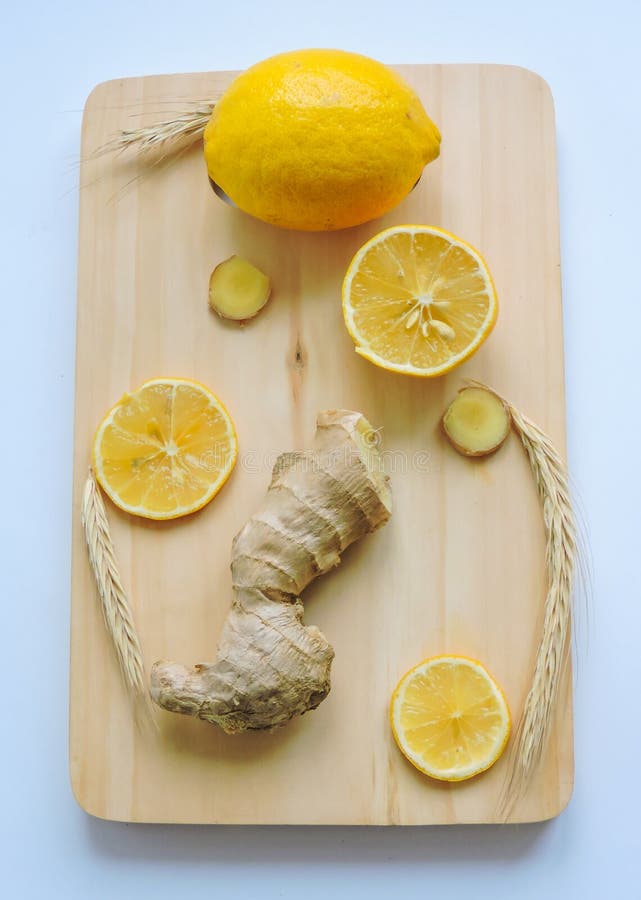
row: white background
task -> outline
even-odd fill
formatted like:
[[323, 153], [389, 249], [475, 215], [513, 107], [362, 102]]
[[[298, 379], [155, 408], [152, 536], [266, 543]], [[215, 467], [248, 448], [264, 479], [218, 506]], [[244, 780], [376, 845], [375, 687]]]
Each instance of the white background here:
[[[286, 2], [139, 0], [59, 2], [0, 0], [0, 360], [3, 394], [0, 404], [2, 679], [2, 881], [9, 897], [181, 897], [287, 898], [420, 896], [494, 898], [584, 898], [638, 896], [641, 648], [639, 509], [641, 282], [639, 230], [641, 143], [639, 77], [639, 2], [418, 0]], [[387, 829], [253, 828], [131, 826], [92, 820], [75, 805], [67, 774], [67, 708], [71, 479], [79, 134], [83, 102], [95, 83], [120, 76], [244, 67], [271, 53], [303, 46], [336, 46], [372, 55], [386, 62], [487, 62], [517, 64], [534, 69], [547, 79], [555, 96], [558, 131], [570, 463], [588, 524], [594, 565], [588, 627], [580, 627], [576, 699], [576, 788], [568, 810], [552, 823], [531, 826]]]

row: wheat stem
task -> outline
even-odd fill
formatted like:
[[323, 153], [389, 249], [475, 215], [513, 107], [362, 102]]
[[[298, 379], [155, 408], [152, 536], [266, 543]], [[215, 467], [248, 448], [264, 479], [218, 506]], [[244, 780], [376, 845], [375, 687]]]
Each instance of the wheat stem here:
[[544, 753], [552, 726], [561, 685], [569, 657], [574, 577], [577, 570], [581, 570], [583, 562], [577, 526], [571, 498], [566, 464], [545, 432], [498, 393], [483, 383], [470, 379], [467, 383], [492, 392], [503, 402], [510, 414], [512, 425], [526, 452], [541, 504], [546, 538], [546, 552], [547, 592], [544, 607], [543, 625], [535, 660], [533, 676], [509, 755], [507, 773], [498, 804], [498, 814], [505, 821], [527, 789]]
[[501, 397], [510, 413], [513, 426], [526, 452], [535, 481], [542, 508], [546, 539], [547, 596], [545, 600], [542, 632], [537, 651], [533, 675], [508, 762], [508, 769], [499, 804], [499, 812], [504, 820], [508, 818], [516, 803], [524, 794], [545, 750], [554, 718], [559, 691], [569, 656], [573, 583], [578, 553], [577, 529], [570, 495], [566, 465], [548, 436], [534, 423]]
[[90, 469], [84, 488], [82, 500], [82, 522], [92, 570], [98, 590], [104, 621], [116, 653], [121, 673], [127, 690], [135, 704], [137, 712], [146, 710], [146, 715], [150, 715], [150, 705], [145, 684], [143, 658], [141, 647], [134, 621], [130, 602], [121, 580], [117, 564], [104, 503], [92, 469]]
[[97, 149], [93, 155], [97, 157], [110, 152], [120, 152], [133, 148], [143, 155], [161, 147], [182, 146], [194, 142], [201, 137], [210, 118], [216, 101], [205, 101], [192, 110], [179, 114], [149, 126], [122, 130], [111, 140]]

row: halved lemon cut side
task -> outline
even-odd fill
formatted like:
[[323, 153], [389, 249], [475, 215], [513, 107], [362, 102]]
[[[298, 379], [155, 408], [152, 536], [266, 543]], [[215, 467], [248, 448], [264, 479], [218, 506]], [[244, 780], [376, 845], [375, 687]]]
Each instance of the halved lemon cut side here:
[[136, 391], [124, 395], [106, 415], [96, 432], [93, 448], [93, 463], [97, 480], [116, 505], [130, 513], [152, 519], [170, 519], [189, 514], [201, 508], [215, 496], [230, 475], [237, 458], [237, 438], [232, 420], [221, 401], [203, 385], [187, 379], [157, 378], [146, 382]]
[[426, 660], [412, 669], [401, 679], [392, 696], [390, 715], [393, 733], [400, 750], [417, 769], [435, 779], [453, 782], [468, 779], [486, 770], [495, 763], [503, 751], [510, 735], [511, 718], [503, 692], [480, 663], [462, 656], [438, 656]]
[[491, 275], [483, 258], [473, 247], [454, 235], [437, 227], [418, 225], [404, 225], [389, 228], [372, 237], [356, 254], [349, 267], [343, 283], [343, 315], [357, 353], [379, 366], [392, 371], [422, 377], [433, 377], [446, 373], [467, 359], [480, 347], [494, 326], [498, 311], [497, 297]]

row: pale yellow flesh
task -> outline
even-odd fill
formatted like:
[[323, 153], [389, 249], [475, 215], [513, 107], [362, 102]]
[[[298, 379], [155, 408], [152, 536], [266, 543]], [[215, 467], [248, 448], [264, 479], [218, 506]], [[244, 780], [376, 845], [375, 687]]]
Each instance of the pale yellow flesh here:
[[510, 415], [503, 402], [492, 392], [483, 388], [470, 387], [462, 390], [448, 408], [443, 417], [443, 427], [446, 435], [457, 450], [465, 455], [472, 456], [483, 456], [492, 453], [502, 445], [510, 432]]
[[455, 781], [467, 779], [487, 769], [498, 759], [509, 737], [511, 723], [508, 707], [501, 691], [480, 663], [463, 657], [435, 657], [412, 669], [399, 683], [392, 698], [391, 719], [395, 739], [405, 756], [424, 773], [441, 780]]
[[269, 278], [250, 262], [241, 257], [234, 255], [217, 266], [211, 274], [209, 288], [209, 302], [212, 309], [224, 318], [240, 321], [251, 319], [264, 307], [269, 298], [271, 289]]

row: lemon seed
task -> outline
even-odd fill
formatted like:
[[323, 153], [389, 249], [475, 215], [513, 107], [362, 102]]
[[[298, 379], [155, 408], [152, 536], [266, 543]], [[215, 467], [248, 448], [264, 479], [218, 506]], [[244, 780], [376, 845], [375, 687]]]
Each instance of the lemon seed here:
[[409, 330], [415, 325], [418, 320], [419, 316], [419, 310], [415, 308], [409, 315], [405, 323], [405, 328]]
[[433, 326], [440, 336], [449, 341], [453, 340], [456, 335], [454, 329], [446, 323], [438, 320], [432, 320]]

